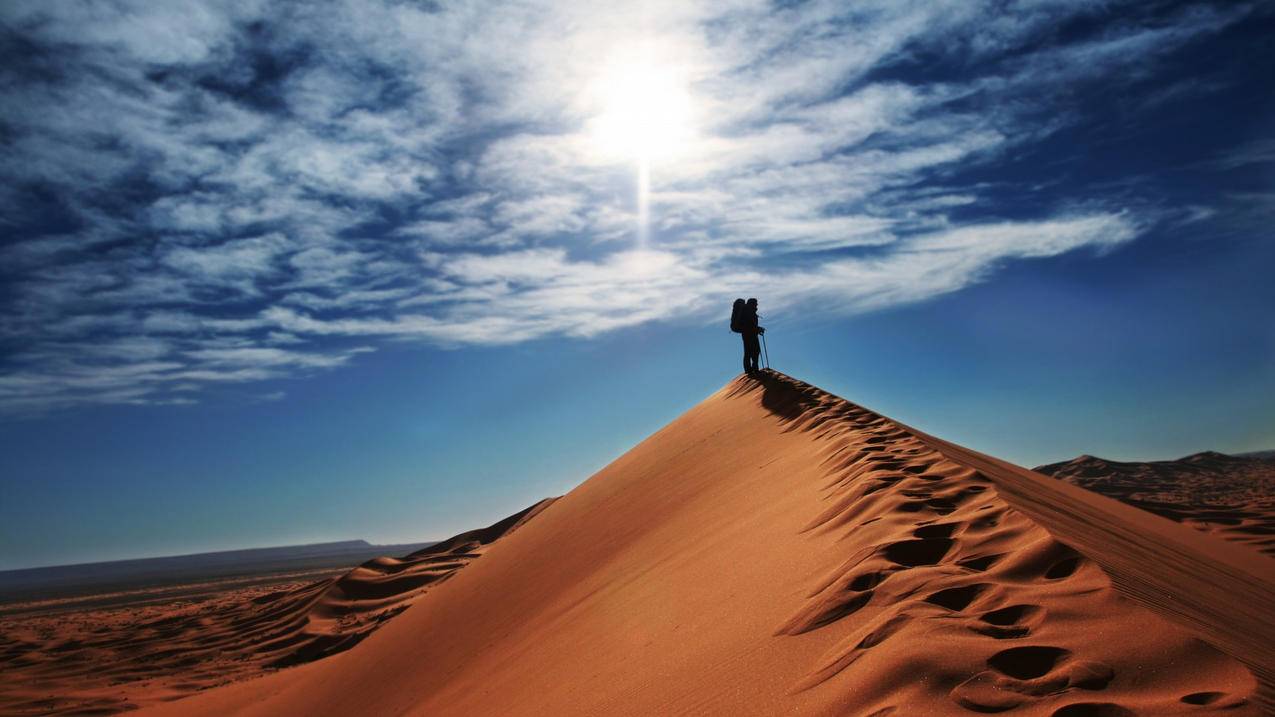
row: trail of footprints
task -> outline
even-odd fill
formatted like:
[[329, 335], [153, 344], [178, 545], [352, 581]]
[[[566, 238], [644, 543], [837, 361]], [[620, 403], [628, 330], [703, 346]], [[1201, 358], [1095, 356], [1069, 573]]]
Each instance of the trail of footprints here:
[[[1099, 568], [1002, 502], [985, 475], [949, 460], [888, 419], [785, 376], [777, 380], [792, 384], [798, 409], [785, 415], [787, 430], [811, 431], [829, 444], [823, 461], [829, 481], [823, 486], [826, 507], [803, 531], [835, 531], [865, 546], [816, 583], [803, 609], [776, 630], [776, 635], [797, 635], [828, 626], [872, 605], [878, 613], [832, 650], [794, 689], [806, 690], [824, 682], [919, 621], [942, 621], [945, 634], [957, 631], [973, 640], [997, 641], [984, 668], [953, 687], [949, 696], [957, 705], [976, 712], [1000, 712], [1071, 691], [1087, 696], [1053, 710], [1051, 717], [1122, 717], [1134, 712], [1099, 697], [1116, 675], [1111, 666], [1060, 647], [1033, 642], [1033, 636], [1050, 615], [1045, 603], [1106, 589], [1073, 577]], [[1245, 701], [1220, 692], [1200, 692], [1181, 696], [1182, 706], [1239, 707]], [[910, 537], [898, 540], [899, 525], [911, 525]], [[875, 714], [894, 714], [894, 707]]]

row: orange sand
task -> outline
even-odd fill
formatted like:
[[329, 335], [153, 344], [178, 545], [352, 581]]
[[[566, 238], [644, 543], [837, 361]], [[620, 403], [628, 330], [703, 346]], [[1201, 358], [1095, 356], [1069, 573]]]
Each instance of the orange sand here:
[[576, 488], [357, 646], [334, 657], [160, 706], [147, 714], [218, 715], [654, 715], [692, 714], [935, 715], [1001, 711], [1058, 717], [1134, 715], [1256, 715], [1273, 707], [1275, 562], [1264, 556], [1095, 494], [930, 437], [777, 373], [761, 381], [738, 378]]
[[[482, 530], [469, 531], [400, 559], [379, 557], [336, 578], [262, 586], [200, 584], [203, 594], [178, 600], [162, 596], [191, 589], [189, 585], [162, 588], [155, 603], [69, 612], [58, 609], [63, 601], [5, 607], [25, 612], [0, 619], [0, 714], [109, 714], [182, 697], [207, 688], [328, 656], [349, 649], [486, 550], [489, 544], [516, 529], [553, 501], [548, 499]], [[124, 593], [121, 598], [137, 601], [138, 595]]]

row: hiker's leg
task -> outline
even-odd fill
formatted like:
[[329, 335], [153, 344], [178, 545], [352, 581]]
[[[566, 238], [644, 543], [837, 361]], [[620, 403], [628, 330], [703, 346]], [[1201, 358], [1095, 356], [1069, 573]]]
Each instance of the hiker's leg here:
[[743, 346], [743, 368], [746, 374], [751, 372], [750, 359], [750, 349], [747, 334], [741, 334], [741, 338]]

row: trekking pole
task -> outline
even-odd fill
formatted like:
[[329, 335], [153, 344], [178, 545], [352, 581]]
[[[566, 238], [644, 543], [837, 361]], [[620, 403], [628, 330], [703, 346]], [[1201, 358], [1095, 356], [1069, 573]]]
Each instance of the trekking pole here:
[[770, 365], [768, 355], [768, 350], [765, 338], [763, 333], [761, 336], [763, 347], [763, 352], [765, 363], [765, 368], [769, 369]]

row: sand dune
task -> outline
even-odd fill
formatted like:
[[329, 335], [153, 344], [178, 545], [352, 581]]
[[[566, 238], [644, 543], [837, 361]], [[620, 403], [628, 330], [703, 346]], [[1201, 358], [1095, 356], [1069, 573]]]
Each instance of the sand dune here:
[[1176, 460], [1147, 462], [1121, 462], [1085, 455], [1069, 461], [1041, 466], [1035, 470], [1229, 540], [1249, 545], [1270, 556], [1275, 556], [1275, 459], [1252, 456], [1234, 456], [1213, 452], [1202, 452]]
[[108, 714], [185, 696], [198, 690], [332, 655], [351, 648], [428, 591], [482, 554], [490, 544], [517, 528], [553, 501], [548, 499], [484, 529], [470, 531], [401, 558], [379, 557], [341, 576], [312, 582], [212, 591], [207, 599], [53, 614], [26, 614], [0, 620], [0, 667], [5, 676], [0, 686], [0, 714]]
[[154, 714], [337, 715], [652, 715], [695, 714], [928, 715], [1002, 712], [1057, 716], [1257, 714], [1272, 707], [1274, 563], [1263, 556], [1094, 494], [936, 439], [777, 373], [760, 381], [738, 378], [589, 479], [355, 648], [331, 658], [158, 707]]

